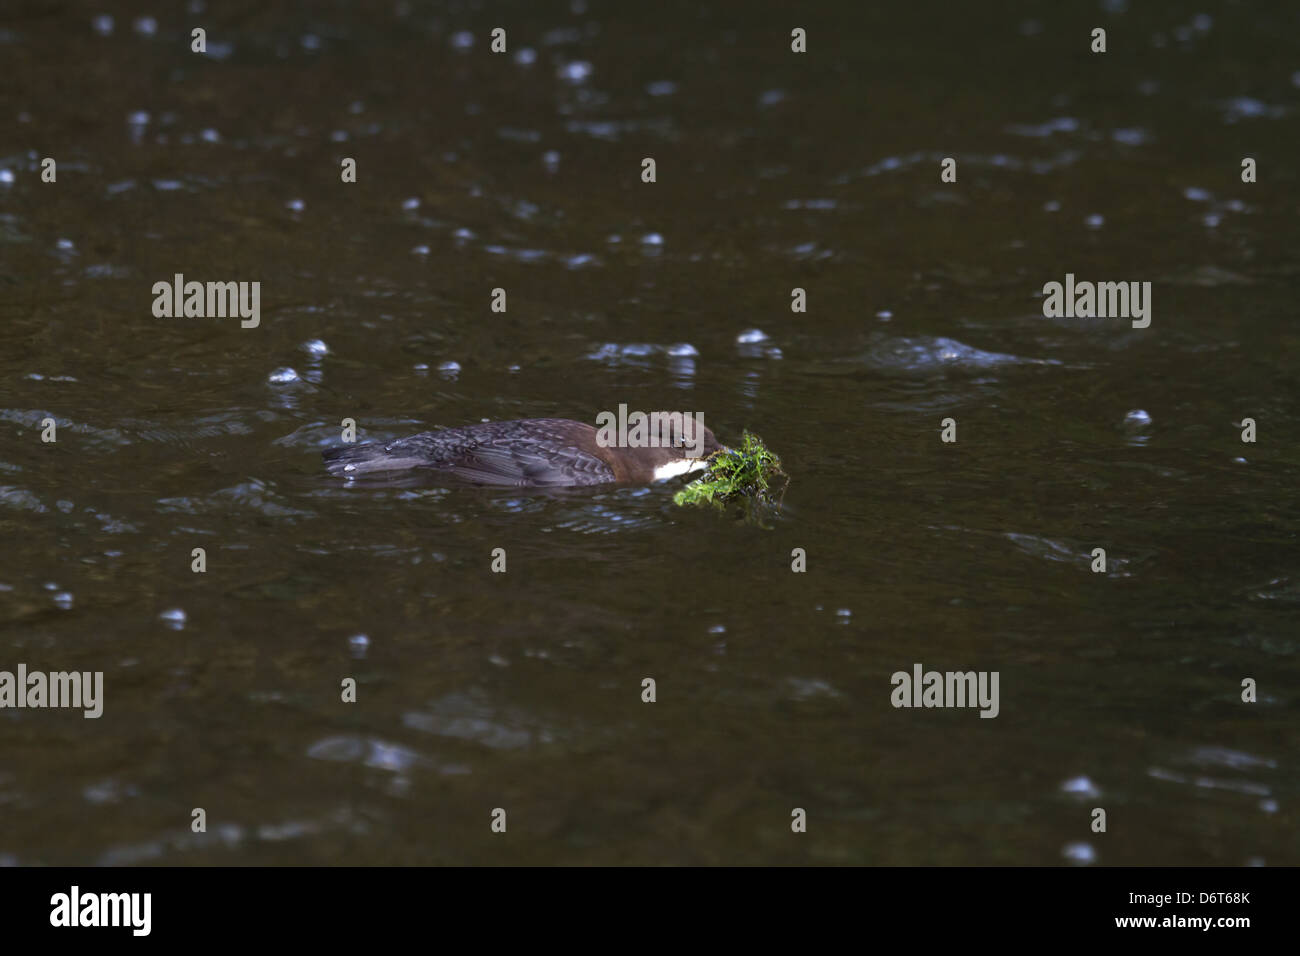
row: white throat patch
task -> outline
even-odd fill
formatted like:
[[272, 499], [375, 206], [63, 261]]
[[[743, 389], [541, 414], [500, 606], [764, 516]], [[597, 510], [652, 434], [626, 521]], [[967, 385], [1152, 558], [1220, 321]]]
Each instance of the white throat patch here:
[[701, 471], [707, 469], [707, 461], [703, 458], [682, 458], [667, 463], [656, 468], [654, 474], [654, 480], [659, 481], [697, 471]]

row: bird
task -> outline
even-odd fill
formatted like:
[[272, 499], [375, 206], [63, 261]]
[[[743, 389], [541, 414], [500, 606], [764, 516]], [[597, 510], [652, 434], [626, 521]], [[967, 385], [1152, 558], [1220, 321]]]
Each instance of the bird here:
[[561, 488], [615, 483], [643, 484], [706, 469], [708, 457], [723, 448], [699, 415], [661, 412], [644, 417], [662, 424], [647, 437], [635, 430], [623, 442], [611, 441], [611, 431], [570, 419], [538, 418], [488, 422], [428, 431], [391, 441], [345, 445], [322, 452], [329, 474], [352, 479], [424, 470], [444, 474], [474, 484], [526, 488]]

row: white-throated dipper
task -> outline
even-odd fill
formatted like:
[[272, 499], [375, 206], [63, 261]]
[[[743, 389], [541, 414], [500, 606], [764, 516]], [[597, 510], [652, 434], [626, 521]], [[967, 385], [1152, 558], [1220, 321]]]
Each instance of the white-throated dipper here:
[[528, 419], [485, 423], [425, 432], [393, 441], [346, 445], [322, 453], [330, 474], [350, 478], [421, 469], [436, 470], [472, 483], [519, 487], [559, 487], [619, 483], [645, 483], [705, 469], [707, 457], [721, 448], [711, 430], [691, 415], [656, 413], [652, 417], [665, 423], [650, 445], [639, 443], [635, 436], [626, 444], [609, 444], [592, 425], [565, 419]]

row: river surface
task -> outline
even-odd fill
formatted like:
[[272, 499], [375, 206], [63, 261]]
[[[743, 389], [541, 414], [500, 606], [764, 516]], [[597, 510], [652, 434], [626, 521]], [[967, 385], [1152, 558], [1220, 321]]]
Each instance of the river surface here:
[[[16, 0], [0, 16], [0, 670], [103, 672], [102, 717], [55, 709], [0, 710], [0, 862], [12, 864], [1300, 864], [1300, 547], [1296, 297], [1300, 289], [1300, 7], [1259, 3], [630, 3], [62, 4]], [[347, 417], [371, 440], [489, 419], [594, 416], [618, 407], [699, 411], [724, 442], [752, 429], [782, 456], [793, 482], [770, 529], [671, 503], [677, 483], [538, 494], [422, 482], [342, 483], [320, 466]], [[1151, 282], [1149, 328], [1116, 318], [1044, 318], [1043, 286], [1077, 280]], [[998, 673], [998, 710], [892, 707], [892, 674], [922, 669]], [[260, 281], [260, 319], [154, 316], [154, 283]], [[1108, 53], [1088, 51], [1095, 26], [1108, 29]], [[206, 53], [191, 52], [191, 28], [206, 28]], [[806, 29], [808, 53], [791, 52], [793, 28]]]

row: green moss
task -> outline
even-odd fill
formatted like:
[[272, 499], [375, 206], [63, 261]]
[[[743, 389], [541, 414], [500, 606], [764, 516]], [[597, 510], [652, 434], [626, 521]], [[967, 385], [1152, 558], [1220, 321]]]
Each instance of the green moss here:
[[739, 448], [720, 450], [709, 458], [707, 468], [703, 475], [676, 493], [673, 500], [676, 505], [704, 505], [723, 510], [731, 503], [739, 504], [748, 522], [761, 524], [764, 512], [779, 508], [789, 479], [779, 458], [766, 447], [758, 436], [745, 430]]

